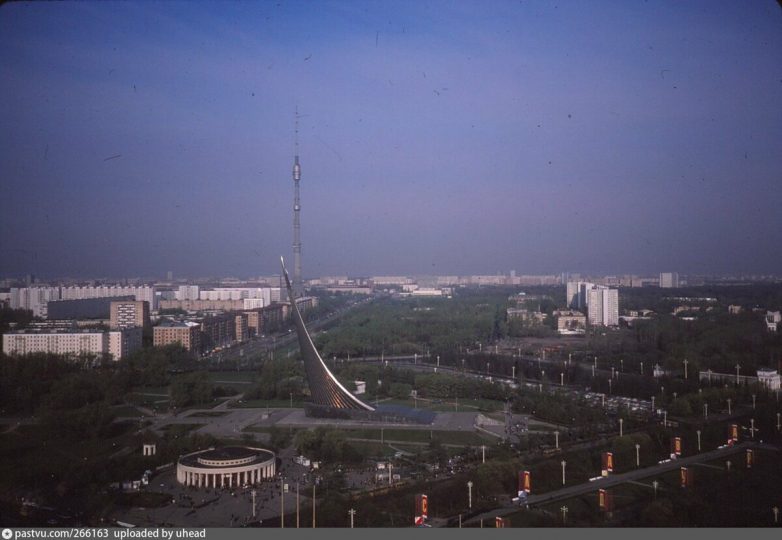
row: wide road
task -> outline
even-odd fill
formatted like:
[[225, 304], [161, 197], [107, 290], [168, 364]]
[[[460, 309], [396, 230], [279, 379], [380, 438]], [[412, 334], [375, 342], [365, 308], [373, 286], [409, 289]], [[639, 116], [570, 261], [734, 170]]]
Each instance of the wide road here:
[[[614, 486], [630, 481], [635, 481], [651, 476], [656, 476], [689, 465], [716, 460], [743, 451], [748, 448], [755, 448], [760, 447], [767, 449], [780, 450], [773, 446], [747, 441], [734, 446], [714, 450], [682, 458], [675, 459], [649, 467], [643, 468], [620, 474], [610, 475], [591, 482], [584, 483], [537, 495], [528, 496], [527, 506], [536, 506], [595, 492], [599, 489]], [[519, 511], [519, 506], [513, 505], [483, 513], [466, 520], [465, 523], [478, 523], [481, 519], [492, 520], [497, 516], [505, 516]]]
[[[284, 333], [251, 338], [249, 341], [232, 343], [229, 347], [211, 353], [204, 358], [218, 364], [224, 361], [241, 361], [269, 351], [279, 349], [298, 342], [296, 333], [291, 329]], [[354, 308], [365, 305], [375, 299], [371, 297], [347, 305], [327, 316], [314, 321], [307, 322], [307, 327], [311, 333], [343, 317]]]

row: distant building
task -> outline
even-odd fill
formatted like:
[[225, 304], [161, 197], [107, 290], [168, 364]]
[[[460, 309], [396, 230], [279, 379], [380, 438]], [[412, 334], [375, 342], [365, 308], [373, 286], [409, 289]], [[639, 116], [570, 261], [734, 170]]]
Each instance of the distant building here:
[[742, 312], [742, 307], [738, 305], [730, 305], [729, 304], [728, 309], [729, 314], [734, 314], [732, 315], [738, 314]]
[[768, 332], [777, 332], [779, 324], [782, 319], [782, 314], [778, 311], [772, 312], [767, 310], [765, 317], [766, 324]]
[[13, 309], [22, 309], [32, 311], [35, 317], [47, 318], [48, 314], [48, 302], [62, 299], [59, 287], [27, 287], [17, 288], [15, 287], [10, 289], [10, 307]]
[[135, 300], [148, 302], [152, 310], [156, 310], [158, 297], [156, 287], [145, 285], [138, 286], [114, 285], [99, 285], [97, 286], [73, 286], [61, 288], [61, 299], [65, 300], [72, 299], [95, 298], [126, 296], [133, 296]]
[[180, 285], [176, 291], [175, 300], [199, 300], [200, 290], [199, 285]]
[[659, 282], [659, 286], [662, 288], [679, 288], [679, 277], [678, 273], [674, 272], [669, 272], [667, 273], [660, 273]]
[[529, 322], [535, 325], [542, 324], [547, 314], [537, 311], [531, 311], [526, 309], [514, 308], [508, 308], [506, 312], [508, 319], [518, 319], [525, 322]]
[[768, 368], [758, 368], [757, 373], [758, 382], [770, 390], [776, 390], [780, 389], [781, 383], [780, 375], [776, 370]]
[[619, 297], [617, 289], [599, 288], [589, 289], [587, 302], [588, 312], [588, 318], [590, 325], [615, 326], [619, 325]]
[[163, 346], [175, 343], [179, 343], [187, 350], [197, 353], [201, 353], [201, 325], [190, 321], [184, 322], [166, 321], [153, 328], [153, 342], [154, 346]]
[[47, 309], [47, 318], [53, 320], [78, 319], [109, 319], [110, 315], [110, 306], [113, 301], [128, 300], [133, 301], [133, 296], [125, 296], [123, 297], [115, 297], [95, 298], [72, 300], [58, 300], [48, 302]]
[[265, 300], [258, 298], [245, 298], [241, 299], [206, 300], [204, 299], [198, 300], [159, 300], [159, 306], [161, 310], [166, 310], [179, 309], [192, 312], [205, 311], [239, 311], [262, 308], [266, 305]]

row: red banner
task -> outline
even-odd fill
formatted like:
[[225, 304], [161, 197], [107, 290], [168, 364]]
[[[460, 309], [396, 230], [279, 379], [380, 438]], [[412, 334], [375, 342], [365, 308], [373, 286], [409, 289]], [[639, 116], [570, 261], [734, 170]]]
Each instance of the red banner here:
[[531, 492], [531, 476], [530, 471], [521, 471], [519, 478], [519, 491], [525, 492], [529, 495]]
[[680, 456], [682, 451], [681, 437], [678, 437], [678, 436], [671, 439], [671, 453], [675, 455], [676, 456]]
[[730, 425], [729, 434], [729, 440], [733, 442], [738, 442], [739, 433], [738, 426], [737, 424], [732, 424]]
[[680, 467], [680, 479], [682, 488], [692, 487], [694, 482], [694, 471], [686, 467]]
[[425, 522], [428, 517], [428, 496], [424, 494], [416, 495], [416, 509], [415, 514], [414, 525], [418, 526], [422, 526]]
[[754, 460], [753, 450], [751, 449], [747, 449], [746, 452], [746, 468], [751, 468], [753, 464]]
[[495, 527], [498, 528], [504, 528], [508, 527], [508, 520], [499, 516], [498, 515], [495, 519]]
[[604, 452], [602, 455], [602, 469], [604, 473], [613, 472], [614, 467], [613, 456], [612, 452]]
[[602, 511], [609, 512], [613, 511], [613, 500], [612, 493], [608, 490], [604, 489], [600, 489], [598, 493], [599, 505], [599, 509]]

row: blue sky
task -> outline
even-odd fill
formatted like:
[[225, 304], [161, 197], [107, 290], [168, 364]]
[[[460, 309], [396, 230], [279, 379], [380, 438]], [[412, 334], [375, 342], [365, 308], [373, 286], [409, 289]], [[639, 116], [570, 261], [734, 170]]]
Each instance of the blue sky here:
[[14, 3], [0, 9], [0, 275], [89, 276], [178, 275], [252, 275], [276, 273], [278, 256], [291, 254], [293, 122], [296, 106], [300, 113], [303, 266], [305, 277], [333, 274], [441, 274], [561, 272], [644, 273], [779, 272], [782, 261], [782, 35], [779, 31], [782, 11], [776, 2], [278, 2]]

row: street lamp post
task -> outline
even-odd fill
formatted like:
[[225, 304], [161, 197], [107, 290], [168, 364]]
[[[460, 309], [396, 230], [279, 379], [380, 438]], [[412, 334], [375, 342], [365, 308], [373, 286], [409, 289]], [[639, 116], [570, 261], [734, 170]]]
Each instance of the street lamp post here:
[[782, 430], [781, 415], [782, 414], [778, 413], [776, 414], [777, 418], [777, 427], [778, 431]]
[[752, 394], [753, 411], [754, 410], [756, 409], [756, 394]]
[[468, 507], [471, 511], [472, 505], [472, 490], [473, 484], [472, 480], [467, 482], [468, 492]]
[[256, 516], [256, 500], [257, 492], [254, 488], [251, 492], [252, 498], [252, 517], [255, 518]]
[[300, 528], [300, 501], [299, 486], [299, 482], [297, 479], [296, 486], [296, 529]]
[[730, 416], [731, 412], [731, 400], [729, 397], [727, 400], [728, 409], [728, 413]]
[[554, 432], [555, 436], [555, 448], [558, 449], [559, 447], [559, 431], [556, 431]]
[[281, 513], [280, 520], [281, 518], [281, 523], [280, 527], [284, 529], [284, 485], [285, 477], [281, 477], [280, 494]]
[[696, 432], [697, 436], [697, 444], [698, 452], [702, 451], [701, 450], [701, 430], [697, 430]]
[[641, 360], [640, 365], [640, 373], [642, 376], [644, 371], [643, 368], [643, 363]]
[[740, 383], [740, 379], [739, 375], [740, 369], [740, 364], [737, 363], [735, 367], [736, 367], [736, 385], [738, 386]]
[[566, 483], [566, 478], [565, 474], [566, 468], [566, 461], [564, 460], [561, 461], [562, 471], [562, 484], [565, 485]]
[[515, 382], [515, 366], [516, 365], [512, 366], [512, 378]]
[[656, 500], [658, 487], [659, 486], [659, 482], [656, 480], [655, 479], [652, 483], [652, 484], [654, 491], [654, 497]]
[[564, 386], [564, 373], [561, 373], [561, 386]]
[[751, 431], [751, 438], [754, 439], [754, 434], [756, 430], [754, 426], [755, 422], [754, 418], [750, 420], [751, 424], [750, 433]]
[[651, 398], [651, 407], [653, 415], [655, 411], [655, 407], [654, 405], [655, 401], [655, 397], [653, 395]]
[[354, 517], [356, 513], [356, 510], [352, 508], [351, 508], [348, 512], [350, 516], [350, 527], [351, 529], [354, 528]]
[[566, 506], [562, 506], [560, 510], [561, 510], [563, 519], [563, 525], [565, 525], [566, 521], [566, 516], [568, 511], [568, 507]]
[[485, 463], [485, 452], [486, 446], [484, 445], [481, 446], [482, 452], [482, 463]]
[[774, 516], [774, 522], [775, 524], [779, 523], [779, 509], [776, 505], [772, 508], [772, 512]]
[[707, 419], [708, 417], [708, 403], [704, 403], [704, 418]]
[[623, 435], [623, 420], [621, 417], [619, 420], [619, 427], [620, 437], [624, 436]]
[[667, 427], [667, 410], [665, 410], [663, 411], [664, 417], [664, 427]]
[[685, 358], [683, 362], [684, 366], [684, 379], [687, 380], [688, 378], [688, 360]]
[[636, 466], [639, 467], [640, 467], [640, 444], [635, 444], [636, 454]]

